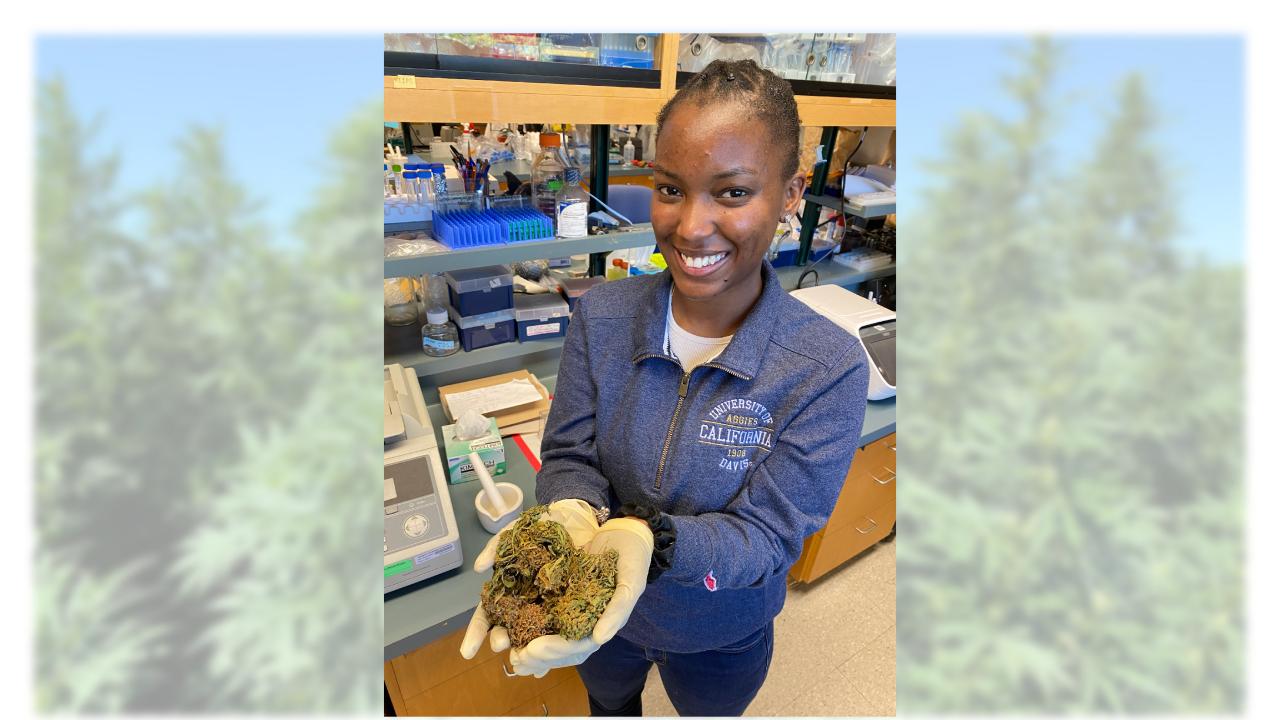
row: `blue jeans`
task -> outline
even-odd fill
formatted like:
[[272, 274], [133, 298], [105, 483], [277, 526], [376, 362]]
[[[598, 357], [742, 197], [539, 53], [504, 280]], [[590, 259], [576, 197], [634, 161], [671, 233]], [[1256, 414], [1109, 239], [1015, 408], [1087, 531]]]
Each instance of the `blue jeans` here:
[[576, 668], [587, 689], [592, 716], [626, 715], [638, 716], [642, 715], [641, 696], [651, 665], [656, 662], [666, 692], [677, 712], [683, 716], [740, 716], [753, 700], [764, 681], [770, 666], [773, 648], [773, 626], [771, 622], [740, 640], [718, 649], [690, 654], [673, 653], [642, 647], [617, 635]]

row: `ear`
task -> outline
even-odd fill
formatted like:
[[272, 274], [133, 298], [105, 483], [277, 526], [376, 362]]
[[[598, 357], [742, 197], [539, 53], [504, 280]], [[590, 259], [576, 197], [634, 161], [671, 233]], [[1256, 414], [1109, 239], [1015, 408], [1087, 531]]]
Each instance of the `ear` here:
[[797, 173], [790, 178], [784, 186], [784, 201], [781, 215], [788, 216], [797, 214], [799, 210], [805, 187], [805, 179], [803, 175]]

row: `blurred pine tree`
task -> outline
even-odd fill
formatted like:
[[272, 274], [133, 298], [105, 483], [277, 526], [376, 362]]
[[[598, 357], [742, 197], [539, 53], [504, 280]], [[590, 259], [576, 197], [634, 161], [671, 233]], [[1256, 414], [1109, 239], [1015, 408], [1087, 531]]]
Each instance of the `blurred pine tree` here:
[[77, 120], [61, 82], [40, 88], [37, 163], [37, 567], [49, 569], [37, 575], [37, 694], [42, 710], [61, 712], [234, 710], [375, 712], [381, 673], [381, 577], [375, 551], [381, 513], [362, 479], [376, 476], [380, 443], [374, 438], [381, 378], [380, 292], [381, 236], [376, 169], [366, 158], [379, 145], [379, 104], [368, 104], [337, 132], [314, 200], [287, 237], [272, 236], [260, 218], [261, 204], [231, 175], [220, 131], [196, 127], [178, 143], [171, 174], [140, 195], [121, 197], [114, 185], [119, 159], [89, 157], [90, 126]]
[[1021, 69], [1004, 84], [1019, 111], [1011, 121], [977, 110], [949, 134], [945, 157], [930, 166], [931, 181], [918, 211], [903, 212], [899, 311], [906, 319], [899, 357], [907, 388], [900, 399], [900, 488], [898, 672], [899, 709], [905, 712], [1234, 712], [1242, 706], [1242, 518], [1241, 514], [1242, 276], [1239, 268], [1211, 267], [1188, 256], [1176, 243], [1179, 217], [1167, 153], [1151, 139], [1158, 114], [1136, 75], [1121, 86], [1096, 148], [1064, 162], [1054, 154], [1060, 98], [1054, 84], [1066, 47], [1040, 39], [1021, 52]]

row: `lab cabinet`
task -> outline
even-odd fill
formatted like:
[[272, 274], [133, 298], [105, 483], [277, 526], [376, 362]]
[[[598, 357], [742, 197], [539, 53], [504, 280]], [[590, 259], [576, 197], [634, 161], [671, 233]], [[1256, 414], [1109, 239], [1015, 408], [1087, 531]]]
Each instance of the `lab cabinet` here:
[[468, 660], [461, 657], [459, 649], [466, 627], [384, 663], [385, 684], [397, 714], [412, 716], [491, 716], [522, 715], [583, 716], [588, 714], [587, 692], [574, 668], [554, 669], [542, 678], [512, 675], [507, 652], [493, 653], [485, 641], [474, 659]]
[[896, 432], [869, 444], [857, 451], [845, 478], [843, 487], [827, 524], [806, 540], [800, 557], [790, 570], [792, 581], [806, 583], [814, 581], [885, 538], [892, 532], [896, 519]]
[[[682, 72], [698, 72], [717, 59], [733, 60], [750, 59], [788, 80], [833, 83], [848, 86], [862, 86], [861, 92], [869, 92], [872, 87], [896, 87], [896, 34], [842, 33], [799, 34], [795, 33], [757, 34], [686, 33], [681, 35], [677, 68]], [[796, 85], [797, 94], [819, 89], [808, 85]]]

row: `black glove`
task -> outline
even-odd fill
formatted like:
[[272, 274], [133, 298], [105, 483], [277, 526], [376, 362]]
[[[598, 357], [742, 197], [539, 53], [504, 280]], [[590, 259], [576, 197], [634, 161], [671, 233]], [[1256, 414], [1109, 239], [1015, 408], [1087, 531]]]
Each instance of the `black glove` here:
[[621, 506], [614, 517], [632, 516], [647, 523], [654, 537], [654, 547], [647, 582], [651, 584], [664, 572], [671, 567], [674, 554], [674, 545], [676, 541], [676, 529], [670, 516], [649, 505], [626, 503]]

